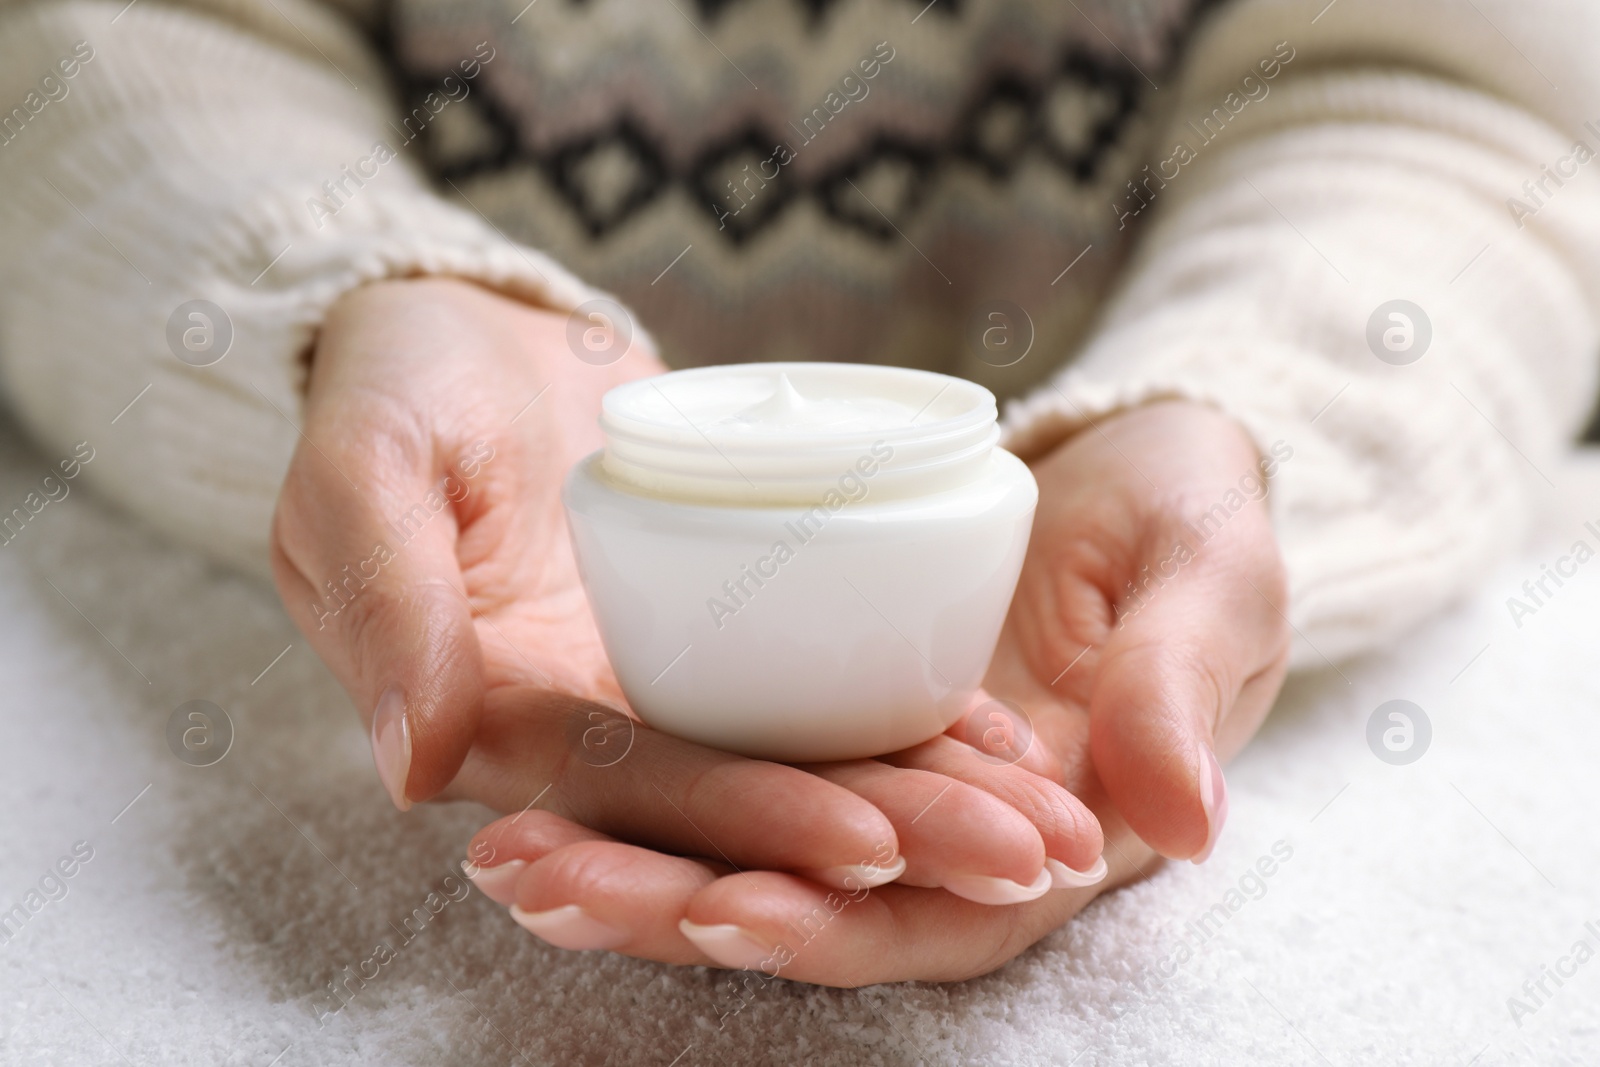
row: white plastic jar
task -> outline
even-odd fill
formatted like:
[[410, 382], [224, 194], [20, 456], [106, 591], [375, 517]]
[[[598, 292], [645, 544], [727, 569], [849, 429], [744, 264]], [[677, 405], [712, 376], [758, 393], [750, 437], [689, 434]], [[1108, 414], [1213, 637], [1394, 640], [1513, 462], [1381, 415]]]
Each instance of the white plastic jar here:
[[1021, 567], [1037, 499], [1037, 486], [1025, 464], [999, 447], [994, 395], [974, 383], [925, 371], [853, 364], [777, 363], [722, 366], [676, 372], [615, 387], [603, 399], [604, 448], [578, 464], [566, 480], [564, 498], [580, 571], [611, 663], [632, 709], [650, 726], [692, 741], [754, 757], [793, 762], [856, 758], [892, 752], [938, 735], [968, 709], [993, 652]]

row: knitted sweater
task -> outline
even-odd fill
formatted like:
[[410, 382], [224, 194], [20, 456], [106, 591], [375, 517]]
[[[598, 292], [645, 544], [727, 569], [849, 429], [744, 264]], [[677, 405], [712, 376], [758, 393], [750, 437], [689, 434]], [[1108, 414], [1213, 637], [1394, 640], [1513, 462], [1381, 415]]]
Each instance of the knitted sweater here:
[[[317, 4], [304, 0], [0, 0], [0, 367], [6, 399], [46, 452], [132, 512], [219, 557], [264, 573], [270, 511], [295, 441], [305, 354], [330, 303], [369, 279], [430, 273], [462, 276], [561, 311], [613, 291], [676, 365], [771, 358], [881, 360], [968, 375], [1008, 397], [1007, 444], [1028, 458], [1117, 410], [1163, 396], [1199, 399], [1229, 411], [1278, 462], [1270, 497], [1289, 568], [1297, 661], [1321, 663], [1390, 637], [1456, 595], [1523, 534], [1553, 456], [1573, 435], [1593, 397], [1600, 284], [1600, 127], [1600, 8], [1555, 0], [1236, 0], [1199, 12], [1193, 0], [430, 0]], [[31, 501], [0, 501], [5, 541], [30, 535]], [[184, 342], [196, 328], [223, 358], [198, 360]]]

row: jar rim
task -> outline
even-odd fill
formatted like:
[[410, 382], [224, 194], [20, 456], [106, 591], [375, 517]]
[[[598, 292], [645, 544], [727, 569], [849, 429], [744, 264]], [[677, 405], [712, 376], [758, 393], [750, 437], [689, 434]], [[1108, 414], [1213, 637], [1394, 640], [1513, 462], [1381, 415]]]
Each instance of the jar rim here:
[[[999, 439], [995, 395], [979, 384], [926, 370], [865, 364], [821, 363], [747, 363], [680, 370], [618, 386], [603, 397], [600, 425], [605, 437], [604, 466], [610, 476], [656, 496], [717, 502], [798, 503], [815, 501], [852, 470], [873, 480], [875, 491], [898, 496], [936, 491], [971, 480]], [[728, 418], [753, 397], [772, 396], [785, 387], [800, 401], [866, 400], [878, 405], [873, 424], [842, 429], [730, 429]], [[896, 420], [911, 411], [903, 426]]]

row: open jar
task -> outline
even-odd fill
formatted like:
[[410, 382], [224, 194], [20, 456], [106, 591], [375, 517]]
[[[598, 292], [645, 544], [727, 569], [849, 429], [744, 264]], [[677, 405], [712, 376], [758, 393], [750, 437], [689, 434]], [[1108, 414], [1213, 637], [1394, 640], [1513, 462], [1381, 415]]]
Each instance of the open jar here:
[[900, 750], [942, 733], [970, 707], [993, 652], [1022, 564], [1038, 494], [1032, 474], [1020, 460], [999, 447], [994, 395], [974, 383], [926, 371], [852, 364], [771, 362], [684, 370], [619, 386], [604, 396], [600, 421], [606, 446], [573, 467], [563, 494], [580, 572], [611, 663], [632, 709], [649, 725], [685, 739], [752, 757], [794, 762], [859, 758]]

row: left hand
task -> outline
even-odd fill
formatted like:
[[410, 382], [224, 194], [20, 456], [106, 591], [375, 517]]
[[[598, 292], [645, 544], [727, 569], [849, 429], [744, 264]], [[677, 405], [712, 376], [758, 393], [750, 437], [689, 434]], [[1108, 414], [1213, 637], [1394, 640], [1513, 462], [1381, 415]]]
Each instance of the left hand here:
[[[1159, 856], [1203, 860], [1215, 843], [1228, 808], [1220, 764], [1247, 743], [1269, 711], [1286, 672], [1289, 650], [1285, 573], [1265, 504], [1265, 460], [1237, 424], [1208, 406], [1168, 401], [1120, 414], [1074, 437], [1034, 464], [1041, 495], [1027, 560], [987, 681], [989, 693], [1023, 707], [1033, 733], [1019, 766], [1063, 784], [1093, 810], [1104, 828], [1109, 875], [1094, 886], [1055, 890], [1029, 903], [998, 907], [971, 903], [942, 890], [894, 884], [847, 894], [783, 872], [743, 871], [689, 857], [641, 865], [635, 878], [613, 853], [629, 847], [539, 810], [500, 819], [474, 837], [471, 854], [488, 869], [516, 859], [529, 864], [497, 893], [527, 913], [574, 906], [618, 932], [617, 952], [678, 963], [716, 963], [818, 984], [852, 986], [899, 980], [951, 981], [988, 973], [1067, 920], [1099, 893], [1134, 879]], [[948, 735], [880, 760], [893, 765], [926, 765], [929, 749], [940, 749], [953, 778], [991, 773], [1000, 759], [948, 743], [968, 735], [960, 723]], [[700, 928], [693, 943], [680, 932], [680, 918]]]

